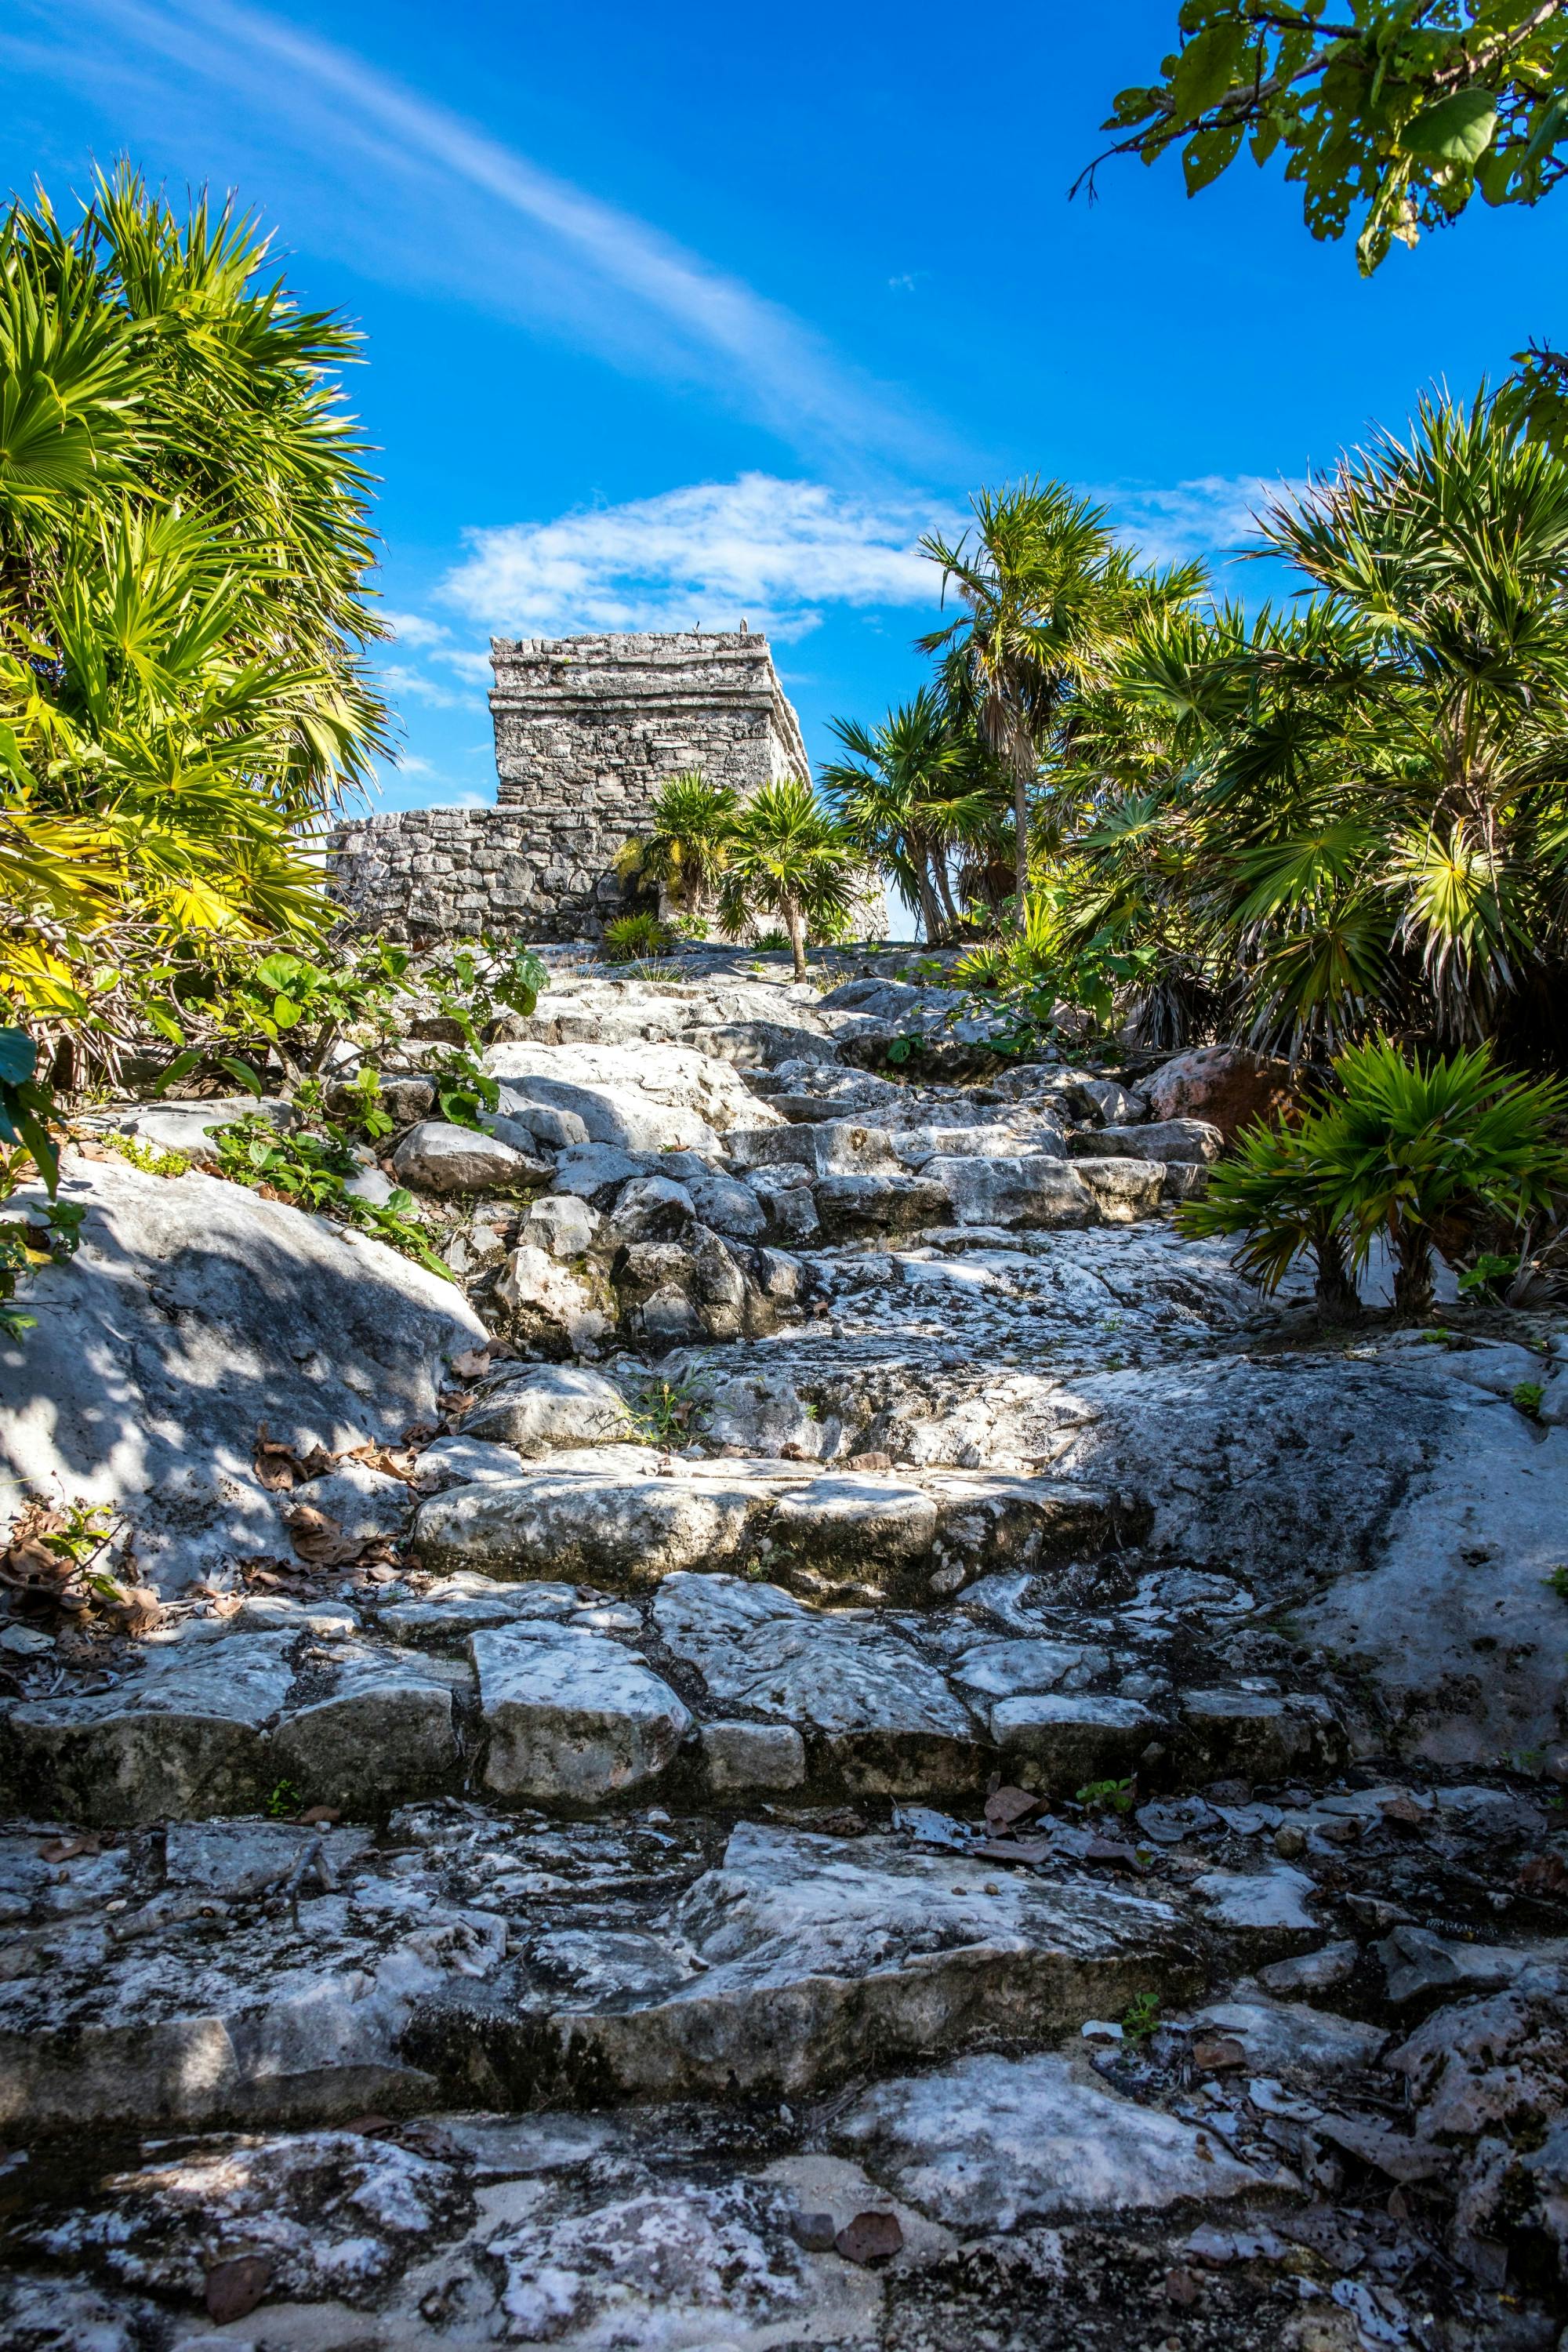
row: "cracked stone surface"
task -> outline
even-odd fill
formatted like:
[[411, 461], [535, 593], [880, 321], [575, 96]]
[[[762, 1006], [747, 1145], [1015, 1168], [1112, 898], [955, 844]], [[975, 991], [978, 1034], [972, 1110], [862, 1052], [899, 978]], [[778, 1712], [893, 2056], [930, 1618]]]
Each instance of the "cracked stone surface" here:
[[[803, 990], [777, 958], [696, 949], [660, 982], [570, 969], [488, 1051], [504, 1094], [489, 1132], [437, 1133], [416, 1039], [384, 1080], [455, 1283], [196, 1170], [176, 1180], [68, 1154], [67, 1192], [91, 1203], [81, 1257], [40, 1277], [41, 1330], [0, 1360], [0, 1464], [13, 1478], [123, 1508], [163, 1612], [135, 1632], [16, 1610], [0, 1630], [0, 2339], [26, 2352], [184, 2352], [207, 2339], [275, 2352], [545, 2343], [587, 2352], [1552, 2352], [1568, 2313], [1568, 1746], [1560, 1591], [1568, 1484], [1568, 1332], [1563, 1318], [1450, 1303], [1443, 1332], [1319, 1333], [1296, 1276], [1268, 1302], [1172, 1214], [1275, 1069], [1206, 1047], [1170, 1070], [999, 1061], [963, 997], [869, 959]], [[94, 1114], [202, 1158], [216, 1104]], [[333, 1523], [338, 1561], [310, 1559], [306, 1510]], [[300, 1465], [265, 1484], [262, 1427]]]

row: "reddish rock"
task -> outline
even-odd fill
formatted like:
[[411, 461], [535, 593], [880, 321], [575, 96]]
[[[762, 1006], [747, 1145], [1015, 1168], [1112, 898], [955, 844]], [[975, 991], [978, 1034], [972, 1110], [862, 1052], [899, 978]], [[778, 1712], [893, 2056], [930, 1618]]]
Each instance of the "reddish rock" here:
[[1154, 1121], [1197, 1118], [1220, 1128], [1228, 1143], [1240, 1129], [1258, 1118], [1277, 1118], [1294, 1099], [1289, 1065], [1235, 1045], [1212, 1045], [1189, 1050], [1163, 1065], [1140, 1087], [1149, 1101]]

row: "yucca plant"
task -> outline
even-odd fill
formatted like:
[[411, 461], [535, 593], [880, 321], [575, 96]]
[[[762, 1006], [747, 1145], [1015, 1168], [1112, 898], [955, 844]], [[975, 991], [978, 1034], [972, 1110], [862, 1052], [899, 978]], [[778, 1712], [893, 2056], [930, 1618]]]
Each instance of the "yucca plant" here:
[[1331, 1098], [1289, 1129], [1252, 1128], [1211, 1172], [1205, 1197], [1183, 1205], [1178, 1221], [1188, 1234], [1242, 1234], [1238, 1263], [1265, 1290], [1273, 1290], [1302, 1251], [1317, 1262], [1319, 1306], [1333, 1320], [1352, 1313], [1350, 1272], [1364, 1263], [1375, 1237], [1385, 1236], [1394, 1261], [1394, 1307], [1400, 1318], [1417, 1318], [1430, 1308], [1434, 1287], [1433, 1252], [1440, 1234], [1451, 1238], [1485, 1217], [1520, 1223], [1568, 1190], [1568, 1154], [1554, 1130], [1568, 1115], [1568, 1090], [1556, 1082], [1527, 1082], [1498, 1068], [1488, 1046], [1422, 1062], [1381, 1035], [1334, 1058]]
[[735, 822], [721, 897], [719, 925], [727, 937], [740, 937], [758, 910], [783, 917], [796, 980], [806, 980], [805, 939], [808, 923], [831, 923], [847, 916], [853, 902], [858, 855], [854, 839], [802, 778], [788, 778], [763, 785], [743, 803]]
[[1568, 1113], [1568, 1089], [1556, 1081], [1529, 1082], [1498, 1069], [1489, 1046], [1423, 1061], [1405, 1057], [1390, 1040], [1382, 1036], [1338, 1055], [1332, 1067], [1340, 1096], [1315, 1129], [1312, 1157], [1349, 1225], [1356, 1252], [1363, 1256], [1374, 1234], [1385, 1233], [1395, 1261], [1394, 1307], [1403, 1318], [1425, 1314], [1433, 1296], [1433, 1249], [1440, 1228], [1473, 1223], [1482, 1214], [1520, 1223], [1568, 1189], [1568, 1152], [1553, 1131]]
[[604, 952], [607, 961], [625, 963], [658, 956], [670, 945], [669, 936], [658, 917], [649, 911], [617, 918], [605, 926], [604, 937]]
[[1296, 1128], [1283, 1129], [1259, 1124], [1243, 1132], [1230, 1154], [1211, 1169], [1205, 1194], [1183, 1203], [1178, 1213], [1179, 1228], [1193, 1239], [1239, 1234], [1243, 1238], [1234, 1262], [1266, 1295], [1271, 1295], [1303, 1255], [1313, 1263], [1317, 1307], [1324, 1321], [1340, 1324], [1354, 1321], [1361, 1308], [1352, 1266], [1353, 1249], [1349, 1219], [1314, 1153], [1317, 1120], [1310, 1115]]

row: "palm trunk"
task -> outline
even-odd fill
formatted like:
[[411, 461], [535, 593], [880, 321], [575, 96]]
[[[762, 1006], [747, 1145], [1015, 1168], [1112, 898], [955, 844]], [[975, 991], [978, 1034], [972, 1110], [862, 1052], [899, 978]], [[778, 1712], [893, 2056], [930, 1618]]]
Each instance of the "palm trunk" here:
[[800, 903], [792, 898], [785, 899], [784, 909], [794, 964], [794, 977], [799, 982], [808, 979], [805, 943], [805, 925]]
[[931, 853], [931, 866], [937, 887], [942, 898], [951, 933], [956, 938], [961, 927], [961, 918], [953, 898], [945, 854], [940, 847]]
[[917, 893], [921, 921], [924, 927], [927, 945], [935, 945], [942, 928], [942, 915], [932, 888], [928, 863], [924, 851], [917, 851], [914, 862]]
[[1395, 1258], [1393, 1306], [1396, 1320], [1418, 1320], [1430, 1310], [1434, 1297], [1435, 1281], [1430, 1238], [1425, 1226], [1400, 1222], [1391, 1224], [1390, 1236]]
[[1316, 1269], [1315, 1301], [1321, 1319], [1327, 1324], [1343, 1325], [1357, 1321], [1361, 1310], [1359, 1294], [1346, 1262], [1342, 1234], [1335, 1227], [1324, 1226], [1315, 1234], [1311, 1245]]
[[1027, 779], [1021, 765], [1015, 763], [1016, 875], [1015, 928], [1021, 936], [1026, 932], [1028, 874], [1028, 818]]

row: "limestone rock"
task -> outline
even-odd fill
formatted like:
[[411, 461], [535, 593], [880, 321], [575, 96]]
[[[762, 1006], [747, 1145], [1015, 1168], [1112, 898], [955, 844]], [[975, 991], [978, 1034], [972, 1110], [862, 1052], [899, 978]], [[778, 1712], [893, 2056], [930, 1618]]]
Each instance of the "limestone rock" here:
[[577, 1577], [598, 1582], [658, 1578], [702, 1561], [733, 1559], [743, 1550], [751, 1526], [770, 1509], [773, 1498], [765, 1486], [742, 1478], [693, 1480], [609, 1470], [605, 1474], [542, 1471], [512, 1480], [457, 1488], [428, 1499], [418, 1511], [410, 1540], [426, 1567], [442, 1574], [461, 1569], [513, 1578]]
[[401, 1181], [412, 1190], [441, 1195], [510, 1192], [551, 1182], [553, 1172], [552, 1163], [520, 1150], [495, 1135], [438, 1120], [426, 1120], [415, 1127], [398, 1142], [392, 1161]]
[[960, 1157], [940, 1158], [928, 1161], [924, 1173], [928, 1181], [940, 1183], [951, 1200], [952, 1219], [961, 1225], [1025, 1226], [1081, 1226], [1097, 1221], [1097, 1201], [1076, 1168], [1064, 1160], [1037, 1154], [991, 1158]]
[[1219, 1126], [1200, 1118], [1176, 1118], [1130, 1125], [1109, 1123], [1073, 1139], [1074, 1157], [1097, 1159], [1121, 1152], [1135, 1159], [1163, 1162], [1209, 1163], [1219, 1157], [1226, 1141]]
[[153, 1151], [178, 1153], [197, 1167], [216, 1169], [218, 1163], [217, 1130], [247, 1117], [263, 1117], [282, 1131], [295, 1124], [292, 1106], [282, 1099], [243, 1096], [236, 1097], [210, 1097], [190, 1102], [164, 1101], [110, 1111], [90, 1118], [83, 1124], [129, 1136]]
[[806, 1778], [805, 1750], [800, 1732], [791, 1725], [741, 1721], [710, 1723], [701, 1727], [701, 1748], [710, 1787], [717, 1798], [763, 1790], [784, 1791], [800, 1786]]
[[541, 1250], [558, 1259], [568, 1260], [580, 1257], [591, 1247], [600, 1223], [598, 1213], [585, 1201], [572, 1192], [555, 1192], [534, 1200], [518, 1227], [519, 1244]]
[[108, 1692], [14, 1703], [0, 1720], [0, 1749], [5, 1800], [11, 1810], [57, 1811], [91, 1823], [145, 1823], [163, 1818], [238, 1812], [258, 1807], [268, 1789], [266, 1728], [284, 1706], [293, 1681], [290, 1634], [240, 1635], [200, 1648], [156, 1652]]
[[468, 1677], [427, 1660], [364, 1643], [337, 1644], [331, 1655], [331, 1689], [295, 1707], [278, 1726], [269, 1745], [280, 1778], [289, 1778], [308, 1804], [329, 1804], [363, 1818], [403, 1799], [432, 1796], [458, 1779], [463, 1758], [453, 1702], [469, 1687]]
[[1001, 1699], [991, 1707], [991, 1729], [1011, 1775], [1026, 1787], [1067, 1795], [1084, 1783], [1131, 1775], [1142, 1752], [1161, 1730], [1160, 1718], [1133, 1699], [1049, 1693]]
[[78, 1256], [40, 1272], [28, 1289], [37, 1328], [22, 1342], [0, 1346], [0, 1462], [12, 1497], [29, 1491], [113, 1505], [132, 1520], [142, 1573], [169, 1592], [232, 1556], [289, 1552], [277, 1498], [258, 1481], [252, 1465], [258, 1429], [303, 1453], [398, 1441], [410, 1422], [434, 1420], [443, 1360], [484, 1338], [483, 1328], [456, 1287], [370, 1238], [349, 1242], [341, 1230], [289, 1206], [196, 1172], [173, 1182], [115, 1161], [66, 1160], [62, 1197], [88, 1209]]
[[599, 1285], [563, 1266], [556, 1258], [529, 1243], [511, 1251], [495, 1291], [497, 1309], [510, 1332], [552, 1352], [595, 1354], [611, 1334], [614, 1323]]
[[668, 1765], [691, 1723], [681, 1700], [639, 1659], [606, 1637], [542, 1622], [473, 1634], [470, 1647], [479, 1680], [480, 1706], [489, 1739], [484, 1784], [501, 1797], [596, 1803], [658, 1776]]
[[799, 1727], [820, 1745], [826, 1766], [849, 1787], [868, 1792], [911, 1793], [973, 1788], [981, 1777], [981, 1750], [973, 1721], [940, 1674], [889, 1625], [818, 1612], [774, 1588], [721, 1574], [679, 1573], [667, 1578], [654, 1602], [655, 1623], [671, 1654], [698, 1669], [715, 1702], [744, 1704], [763, 1715]]
[[622, 1391], [602, 1374], [581, 1366], [548, 1366], [489, 1389], [463, 1419], [464, 1436], [501, 1444], [525, 1457], [542, 1456], [563, 1447], [627, 1442], [634, 1433]]
[[[935, 1173], [935, 1161], [923, 1175], [862, 1173], [834, 1174], [822, 1179], [815, 1187], [816, 1212], [826, 1236], [830, 1241], [871, 1233], [904, 1233], [945, 1220], [954, 1213], [950, 1192]], [[816, 1130], [795, 1129], [786, 1132], [809, 1134]]]
[[870, 2168], [916, 2207], [962, 2231], [1012, 2231], [1040, 2221], [1159, 2210], [1184, 2201], [1232, 2198], [1261, 2190], [1268, 2177], [1236, 2160], [1215, 2134], [1112, 2093], [1080, 2064], [1053, 2054], [1014, 2060], [982, 2053], [910, 2082], [888, 2084], [868, 2091], [837, 2127], [835, 2144], [861, 2156]]
[[1074, 1172], [1093, 1196], [1100, 1217], [1108, 1223], [1126, 1223], [1155, 1213], [1164, 1192], [1164, 1171], [1163, 1164], [1149, 1159], [1080, 1157], [1073, 1162]]
[[1289, 1064], [1266, 1058], [1238, 1045], [1217, 1045], [1195, 1048], [1174, 1056], [1140, 1084], [1154, 1121], [1201, 1120], [1219, 1129], [1228, 1143], [1243, 1127], [1259, 1119], [1276, 1120], [1293, 1100], [1294, 1082]]

